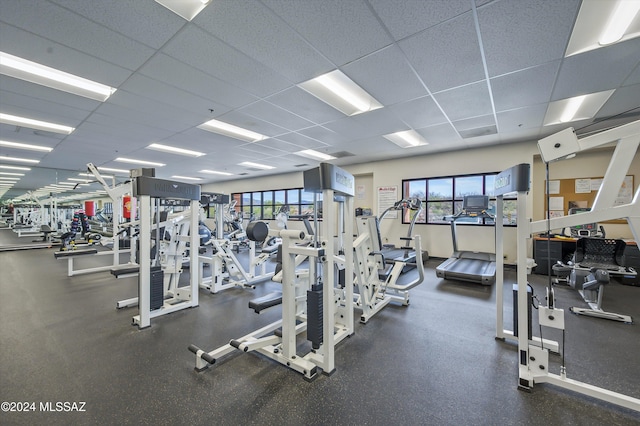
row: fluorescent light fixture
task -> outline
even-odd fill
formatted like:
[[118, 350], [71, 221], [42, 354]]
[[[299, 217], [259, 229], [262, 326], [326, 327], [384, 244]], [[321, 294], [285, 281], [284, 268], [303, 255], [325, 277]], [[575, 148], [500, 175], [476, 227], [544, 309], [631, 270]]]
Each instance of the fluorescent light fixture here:
[[202, 179], [200, 178], [190, 177], [175, 175], [171, 178], [186, 180], [197, 181], [201, 181]]
[[0, 73], [16, 78], [92, 99], [103, 102], [111, 96], [117, 89], [80, 77], [18, 57], [8, 54], [4, 52], [0, 52]]
[[212, 0], [155, 0], [156, 2], [170, 10], [188, 21], [190, 21], [202, 11]]
[[8, 161], [21, 162], [35, 164], [39, 163], [39, 160], [21, 158], [17, 157], [1, 156], [0, 157], [0, 161]]
[[335, 70], [328, 73], [302, 83], [298, 85], [299, 87], [348, 116], [354, 115], [378, 109], [384, 106], [339, 70]]
[[200, 170], [200, 173], [212, 174], [217, 175], [229, 176], [234, 175], [231, 173], [218, 171], [208, 170], [204, 169], [206, 170]]
[[239, 163], [239, 165], [256, 168], [266, 170], [275, 169], [275, 167], [261, 164], [257, 163], [249, 162], [241, 162], [243, 163]]
[[249, 142], [257, 142], [268, 138], [267, 136], [218, 120], [212, 119], [196, 127], [204, 130]]
[[1, 140], [0, 141], [0, 146], [3, 146], [11, 148], [29, 150], [45, 152], [52, 152], [53, 148], [37, 145], [26, 144]]
[[0, 180], [5, 181], [17, 181], [21, 179], [18, 177], [0, 177]]
[[8, 124], [40, 130], [63, 134], [69, 134], [73, 132], [75, 128], [68, 126], [23, 117], [2, 113], [0, 113], [0, 123]]
[[72, 181], [85, 183], [89, 183], [93, 181], [90, 180], [77, 178], [67, 178], [67, 180]]
[[403, 148], [407, 148], [421, 146], [429, 144], [419, 133], [414, 130], [407, 130], [385, 135], [384, 137], [392, 142], [397, 145]]
[[119, 162], [135, 164], [152, 166], [161, 167], [167, 165], [162, 163], [161, 163], [142, 160], [127, 158], [121, 157], [117, 157], [119, 158], [114, 159], [114, 161]]
[[[87, 173], [80, 173], [77, 175], [81, 176], [85, 176], [94, 178], [95, 177], [93, 174]], [[115, 176], [109, 175], [105, 175], [101, 174], [102, 177], [106, 179], [111, 179]], [[130, 172], [128, 171], [123, 171], [123, 172], [128, 174]], [[100, 168], [102, 167], [98, 168], [104, 170], [104, 168]]]
[[24, 167], [14, 166], [4, 165], [0, 165], [0, 169], [18, 170], [25, 171], [30, 171], [31, 169], [32, 168]]
[[327, 161], [331, 160], [336, 159], [336, 157], [310, 149], [306, 149], [308, 150], [304, 150], [296, 152], [294, 153], [297, 155], [316, 160], [323, 161]]
[[640, 19], [636, 19], [640, 5], [639, 0], [583, 0], [565, 53], [566, 57], [596, 49], [615, 43], [631, 39], [640, 36]]
[[544, 126], [559, 124], [593, 118], [614, 92], [616, 90], [609, 90], [607, 91], [599, 92], [560, 100], [549, 103], [543, 124]]
[[183, 155], [193, 157], [198, 157], [203, 156], [206, 154], [204, 153], [175, 147], [154, 143], [153, 143], [146, 147], [149, 149]]
[[0, 172], [0, 175], [15, 176], [23, 176], [26, 174], [22, 173], [4, 172]]
[[602, 45], [606, 45], [614, 43], [622, 39], [625, 33], [640, 10], [640, 1], [636, 0], [618, 0], [610, 16], [606, 26], [600, 37], [599, 42]]

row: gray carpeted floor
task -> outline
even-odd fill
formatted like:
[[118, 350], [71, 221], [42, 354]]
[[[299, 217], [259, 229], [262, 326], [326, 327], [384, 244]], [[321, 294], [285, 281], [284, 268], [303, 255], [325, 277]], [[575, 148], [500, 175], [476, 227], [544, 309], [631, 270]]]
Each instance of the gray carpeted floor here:
[[[194, 355], [186, 350], [192, 343], [209, 351], [280, 317], [279, 307], [258, 315], [246, 308], [249, 299], [277, 289], [278, 284], [267, 282], [252, 290], [233, 289], [214, 295], [200, 291], [200, 306], [152, 320], [152, 327], [141, 331], [129, 324], [137, 309], [115, 310], [116, 301], [137, 295], [136, 278], [114, 279], [108, 272], [66, 278], [66, 261], [54, 260], [53, 249], [0, 252], [0, 401], [36, 402], [36, 412], [0, 412], [0, 424], [283, 424], [288, 425], [311, 424], [503, 425], [538, 424], [624, 425], [640, 423], [640, 414], [548, 385], [537, 385], [531, 393], [517, 391], [517, 356], [515, 344], [495, 341], [495, 288], [440, 280], [435, 276], [436, 258], [428, 262], [425, 282], [412, 290], [410, 307], [389, 306], [365, 325], [356, 324], [355, 334], [336, 348], [336, 373], [307, 383], [300, 375], [257, 354], [235, 353], [201, 374], [194, 371]], [[568, 377], [640, 398], [640, 328], [631, 325], [567, 314], [566, 355]], [[605, 295], [604, 308], [634, 316], [640, 322], [640, 288], [612, 283]], [[39, 402], [86, 402], [85, 412], [41, 412]], [[557, 287], [558, 307], [582, 306], [580, 296], [570, 288]], [[534, 275], [530, 277], [537, 294], [543, 295], [547, 277]], [[505, 315], [511, 328], [510, 288], [507, 284]], [[0, 244], [13, 239], [8, 230], [0, 230]], [[559, 372], [559, 356], [552, 356], [552, 372]], [[514, 271], [507, 269], [506, 278], [514, 280]]]

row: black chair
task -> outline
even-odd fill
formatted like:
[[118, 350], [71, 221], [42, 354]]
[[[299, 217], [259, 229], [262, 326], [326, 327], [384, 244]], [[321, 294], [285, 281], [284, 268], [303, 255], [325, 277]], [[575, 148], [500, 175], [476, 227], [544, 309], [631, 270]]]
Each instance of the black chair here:
[[576, 244], [576, 251], [574, 255], [574, 264], [570, 275], [569, 284], [579, 292], [590, 308], [570, 307], [571, 313], [631, 323], [633, 319], [629, 316], [605, 311], [602, 307], [602, 302], [605, 285], [610, 284], [610, 275], [624, 275], [637, 274], [634, 270], [624, 267], [624, 252], [626, 244], [623, 240], [609, 239], [593, 237], [585, 237], [579, 239]]

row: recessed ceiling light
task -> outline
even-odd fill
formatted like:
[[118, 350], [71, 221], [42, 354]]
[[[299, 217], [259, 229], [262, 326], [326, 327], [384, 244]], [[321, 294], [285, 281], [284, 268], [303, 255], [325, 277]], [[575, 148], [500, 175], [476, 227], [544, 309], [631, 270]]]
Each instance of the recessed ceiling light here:
[[69, 134], [73, 132], [75, 128], [68, 126], [23, 117], [0, 113], [0, 123], [8, 124], [40, 130], [63, 134]]
[[161, 144], [153, 143], [146, 147], [149, 149], [166, 152], [173, 153], [186, 156], [197, 157], [203, 156], [206, 154], [201, 152], [184, 149]]
[[316, 160], [325, 161], [336, 159], [336, 157], [310, 149], [306, 149], [308, 150], [304, 150], [296, 152], [294, 153], [297, 155]]
[[32, 169], [27, 167], [14, 166], [4, 165], [0, 165], [0, 169], [20, 170], [25, 171], [29, 171]]
[[639, 0], [583, 0], [565, 53], [566, 57], [597, 49], [613, 43], [628, 40], [640, 36], [640, 20], [636, 19], [640, 5]]
[[202, 179], [200, 178], [190, 177], [175, 175], [171, 178], [186, 180], [197, 181], [201, 181]]
[[16, 78], [89, 98], [103, 102], [111, 96], [117, 89], [49, 67], [18, 57], [8, 54], [4, 52], [0, 52], [0, 73]]
[[26, 144], [1, 140], [0, 141], [0, 146], [3, 146], [11, 148], [29, 150], [45, 152], [52, 152], [53, 148], [37, 145]]
[[552, 125], [593, 118], [606, 102], [615, 90], [609, 90], [601, 92], [573, 97], [556, 101], [549, 103], [544, 120], [543, 125]]
[[298, 86], [324, 102], [344, 113], [346, 115], [350, 116], [378, 109], [384, 107], [379, 102], [338, 69], [328, 73], [299, 84]]
[[407, 148], [421, 146], [429, 144], [419, 133], [414, 130], [407, 130], [384, 135], [384, 137], [397, 145], [403, 148]]
[[188, 21], [190, 21], [202, 11], [212, 0], [154, 0], [158, 3], [180, 16]]
[[73, 178], [67, 178], [67, 180], [72, 181], [80, 182], [85, 183], [89, 183], [93, 181], [87, 179]]
[[196, 127], [204, 130], [249, 142], [257, 142], [268, 138], [267, 136], [218, 120], [212, 119]]
[[0, 156], [0, 160], [2, 161], [6, 161], [21, 162], [35, 164], [39, 163], [39, 160], [29, 159], [14, 157], [4, 156]]
[[20, 180], [20, 177], [0, 177], [0, 180], [7, 181], [16, 181]]
[[22, 176], [26, 175], [24, 173], [20, 173], [4, 172], [0, 172], [0, 175], [7, 176]]
[[214, 174], [217, 175], [231, 176], [233, 174], [231, 173], [218, 171], [208, 170], [200, 170], [200, 173]]
[[[135, 159], [120, 157], [117, 158], [113, 161], [119, 162], [137, 164], [142, 165], [146, 165], [160, 167], [167, 165], [163, 163], [161, 163], [148, 161]], [[106, 170], [108, 169], [103, 169]]]
[[241, 163], [238, 164], [240, 165], [266, 170], [275, 169], [275, 167], [261, 164], [257, 163], [249, 162], [243, 162]]

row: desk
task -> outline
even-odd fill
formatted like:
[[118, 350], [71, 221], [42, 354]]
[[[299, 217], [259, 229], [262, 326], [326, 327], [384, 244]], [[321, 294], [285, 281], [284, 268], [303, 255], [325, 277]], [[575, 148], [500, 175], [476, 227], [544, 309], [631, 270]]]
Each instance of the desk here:
[[[551, 238], [547, 244], [547, 238], [543, 237], [534, 237], [533, 254], [535, 262], [537, 265], [532, 271], [533, 273], [546, 275], [548, 270], [548, 260], [550, 256], [551, 267], [559, 260], [565, 263], [572, 259], [576, 246], [577, 239], [569, 238]], [[636, 271], [640, 271], [640, 253], [635, 241], [626, 241], [626, 246], [624, 254], [624, 266], [633, 267]], [[556, 275], [552, 269], [552, 275]]]

